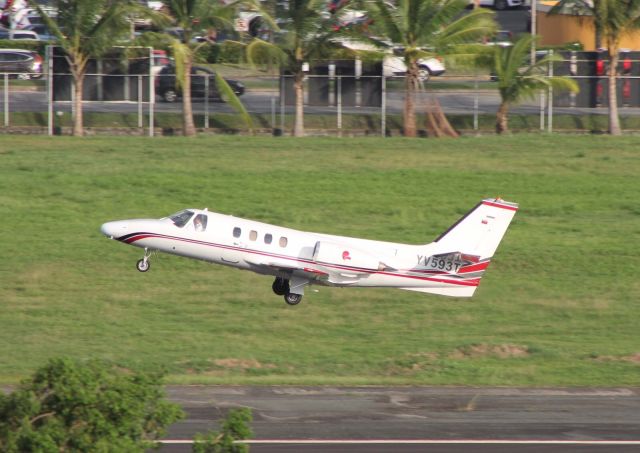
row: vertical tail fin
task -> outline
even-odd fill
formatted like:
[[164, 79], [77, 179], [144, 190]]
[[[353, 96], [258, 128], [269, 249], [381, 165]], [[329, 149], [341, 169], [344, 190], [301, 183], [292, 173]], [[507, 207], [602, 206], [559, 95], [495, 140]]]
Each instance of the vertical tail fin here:
[[434, 244], [439, 251], [446, 252], [460, 251], [465, 254], [476, 256], [481, 260], [488, 259], [492, 257], [518, 209], [518, 204], [508, 202], [498, 199], [486, 199], [482, 201], [435, 240]]
[[430, 284], [422, 287], [407, 288], [403, 289], [456, 297], [472, 297], [498, 246], [518, 209], [518, 205], [498, 199], [485, 199], [477, 205], [433, 242], [427, 246], [430, 254], [419, 268], [413, 270], [430, 276]]

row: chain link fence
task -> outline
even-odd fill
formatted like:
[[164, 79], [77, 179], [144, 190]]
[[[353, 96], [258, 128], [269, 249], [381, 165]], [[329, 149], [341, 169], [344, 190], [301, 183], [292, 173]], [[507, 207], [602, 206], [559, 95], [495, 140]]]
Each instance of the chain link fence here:
[[[404, 77], [387, 77], [372, 75], [343, 75], [333, 71], [320, 75], [311, 71], [304, 79], [303, 104], [305, 131], [308, 135], [369, 135], [390, 136], [402, 134], [405, 93]], [[85, 78], [82, 109], [87, 133], [154, 135], [180, 133], [182, 107], [174, 76], [165, 77], [151, 72], [144, 74], [89, 73]], [[296, 109], [296, 100], [293, 76], [240, 76], [227, 79], [252, 118], [251, 128], [223, 98], [211, 73], [192, 75], [192, 99], [196, 126], [200, 131], [285, 135], [292, 134]], [[582, 132], [607, 131], [607, 64], [596, 58], [582, 59], [570, 54], [565, 60], [549, 68], [549, 75], [566, 75], [574, 78], [582, 88], [579, 94], [557, 93], [547, 90], [539, 92], [532, 98], [511, 108], [510, 121], [512, 130], [571, 131]], [[16, 73], [0, 73], [2, 96], [2, 116], [0, 131], [11, 133], [69, 134], [75, 112], [73, 80], [70, 74], [52, 72], [50, 64], [44, 74]], [[436, 111], [443, 112], [455, 129], [463, 133], [489, 133], [494, 130], [495, 116], [501, 101], [496, 81], [488, 74], [449, 73], [422, 81], [414, 99], [419, 133], [429, 135], [428, 115]], [[623, 130], [640, 131], [640, 60], [622, 58], [616, 87]]]

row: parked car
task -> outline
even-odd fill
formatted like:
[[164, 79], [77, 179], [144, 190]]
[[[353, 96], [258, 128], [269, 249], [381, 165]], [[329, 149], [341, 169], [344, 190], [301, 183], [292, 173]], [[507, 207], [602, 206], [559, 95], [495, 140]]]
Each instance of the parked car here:
[[27, 30], [14, 30], [9, 32], [8, 39], [13, 40], [34, 40], [39, 41], [40, 39], [39, 35], [35, 31]]
[[[392, 77], [396, 76], [405, 77], [407, 69], [403, 56], [404, 48], [400, 46], [390, 46], [385, 52], [383, 59], [383, 75], [386, 77]], [[433, 76], [441, 76], [446, 70], [445, 66], [441, 58], [437, 57], [429, 57], [427, 58], [421, 58], [417, 61], [419, 70], [418, 77], [421, 82], [426, 82]], [[357, 51], [374, 52], [378, 52], [381, 50], [370, 44], [355, 40], [341, 38], [335, 41], [346, 48]]]
[[[492, 7], [497, 10], [505, 10], [511, 8], [516, 8], [520, 7], [524, 4], [524, 0], [479, 0], [479, 6], [488, 7]], [[469, 4], [472, 8], [475, 4], [476, 0], [469, 0]]]
[[[208, 86], [209, 84], [208, 98], [216, 100], [223, 100], [218, 91], [215, 81], [215, 72], [207, 68], [198, 66], [193, 66], [191, 73], [191, 95], [193, 100], [205, 98], [206, 83], [206, 79], [209, 79]], [[175, 65], [166, 65], [160, 72], [156, 80], [156, 93], [161, 96], [164, 101], [169, 102], [174, 102], [182, 95], [176, 85]], [[238, 97], [245, 93], [245, 86], [240, 82], [229, 79], [225, 79], [233, 91]]]
[[[405, 76], [407, 69], [403, 56], [404, 48], [400, 47], [395, 47], [392, 54], [385, 55], [383, 62], [383, 75], [387, 77], [400, 76]], [[418, 79], [423, 82], [425, 82], [429, 80], [431, 76], [441, 76], [446, 70], [443, 62], [440, 58], [432, 57], [430, 58], [422, 58], [417, 61], [418, 65]]]
[[42, 65], [43, 61], [42, 57], [35, 52], [22, 49], [0, 49], [0, 73], [7, 73], [11, 76], [23, 79], [37, 78], [42, 75]]
[[26, 27], [25, 26], [25, 30], [31, 31], [37, 33], [38, 39], [42, 41], [53, 41], [57, 38], [50, 31], [45, 24], [33, 24]]

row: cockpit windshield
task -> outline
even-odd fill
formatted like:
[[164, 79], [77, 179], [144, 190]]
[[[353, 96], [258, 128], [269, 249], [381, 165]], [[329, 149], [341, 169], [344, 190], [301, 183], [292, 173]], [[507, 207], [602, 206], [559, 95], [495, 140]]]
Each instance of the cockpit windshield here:
[[169, 217], [177, 227], [181, 228], [185, 226], [189, 221], [194, 214], [195, 213], [189, 210], [184, 210], [172, 215]]

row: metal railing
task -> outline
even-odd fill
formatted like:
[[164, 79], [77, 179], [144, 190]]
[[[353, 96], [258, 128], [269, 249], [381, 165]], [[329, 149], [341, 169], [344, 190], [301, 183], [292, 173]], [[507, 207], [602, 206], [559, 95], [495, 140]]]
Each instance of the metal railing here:
[[[389, 129], [400, 129], [405, 93], [403, 77], [308, 75], [304, 81], [304, 116], [308, 132], [340, 135], [362, 133], [389, 135]], [[89, 74], [85, 80], [83, 110], [87, 119], [86, 126], [91, 129], [123, 129], [151, 136], [169, 129], [180, 129], [181, 102], [167, 102], [163, 99], [165, 83], [161, 86], [153, 75], [131, 75]], [[57, 74], [54, 79], [43, 76], [26, 80], [23, 74], [0, 74], [2, 82], [2, 127], [6, 131], [22, 128], [52, 135], [66, 132], [74, 115], [73, 83], [70, 78], [64, 88], [60, 89], [64, 74]], [[439, 105], [445, 115], [467, 117], [470, 131], [480, 131], [487, 122], [486, 116], [496, 114], [500, 99], [496, 84], [488, 75], [459, 74], [434, 77], [421, 85], [414, 98], [417, 115], [423, 115]], [[292, 77], [253, 76], [234, 78], [245, 86], [245, 92], [240, 98], [248, 112], [258, 120], [259, 129], [267, 133], [283, 134], [291, 132], [295, 110], [295, 97]], [[607, 77], [574, 76], [589, 93], [575, 95], [540, 92], [536, 98], [512, 107], [513, 114], [539, 117], [538, 130], [553, 131], [555, 115], [606, 115]], [[245, 130], [231, 106], [203, 93], [215, 91], [215, 81], [209, 76], [202, 76], [193, 94], [193, 110], [201, 130], [220, 129]], [[620, 111], [623, 116], [640, 116], [640, 76], [629, 75], [618, 80]], [[223, 116], [230, 125], [225, 127]]]

